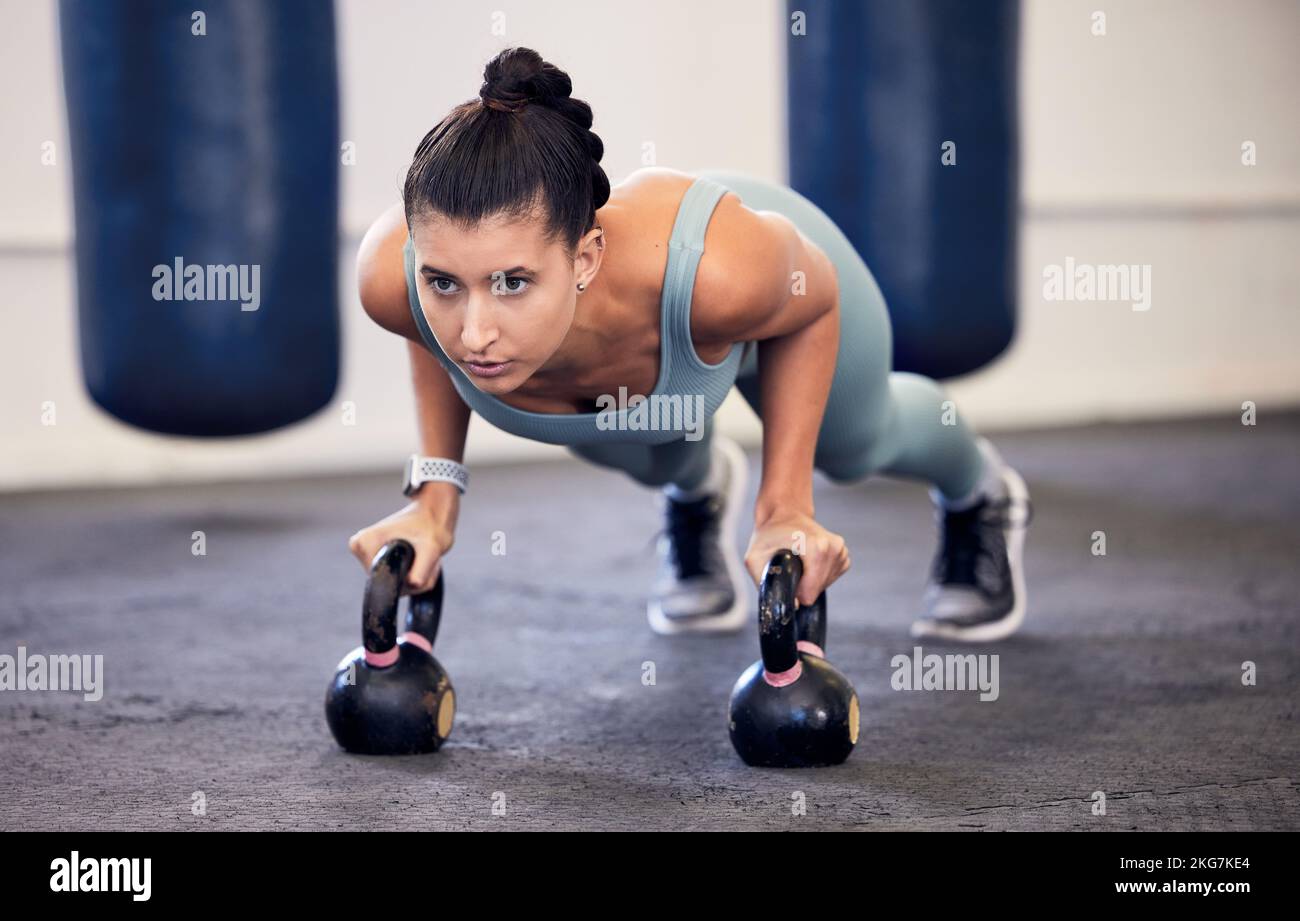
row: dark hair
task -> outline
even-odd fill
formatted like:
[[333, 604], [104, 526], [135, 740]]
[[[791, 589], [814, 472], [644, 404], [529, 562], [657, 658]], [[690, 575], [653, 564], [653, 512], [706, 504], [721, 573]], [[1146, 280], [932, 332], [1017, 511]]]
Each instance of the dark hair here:
[[571, 98], [572, 84], [569, 76], [528, 47], [505, 48], [486, 65], [478, 99], [459, 104], [423, 138], [416, 151], [404, 183], [403, 198], [408, 227], [419, 214], [432, 210], [468, 228], [496, 212], [523, 218], [541, 206], [548, 240], [562, 239], [570, 252], [595, 223], [595, 211], [609, 201], [609, 181], [599, 163], [603, 155], [603, 141], [590, 130], [594, 118], [587, 102]]

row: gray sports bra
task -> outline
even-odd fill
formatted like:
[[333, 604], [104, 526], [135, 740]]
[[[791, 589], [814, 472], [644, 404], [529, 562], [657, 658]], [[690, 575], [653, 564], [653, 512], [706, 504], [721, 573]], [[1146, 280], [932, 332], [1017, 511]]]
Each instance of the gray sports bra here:
[[[706, 229], [717, 203], [728, 190], [720, 184], [700, 176], [688, 188], [679, 206], [671, 236], [661, 300], [660, 378], [649, 396], [661, 398], [660, 418], [668, 419], [669, 395], [702, 399], [702, 420], [710, 418], [728, 394], [744, 362], [748, 368], [751, 343], [736, 343], [728, 355], [716, 365], [703, 362], [695, 352], [690, 331], [690, 314], [694, 279], [702, 255]], [[403, 251], [409, 305], [423, 342], [447, 370], [456, 389], [468, 406], [494, 426], [529, 440], [564, 445], [610, 442], [661, 444], [683, 438], [682, 430], [670, 428], [646, 429], [626, 424], [629, 408], [576, 414], [540, 413], [517, 409], [476, 388], [470, 378], [440, 347], [419, 306], [412, 240], [408, 239]]]

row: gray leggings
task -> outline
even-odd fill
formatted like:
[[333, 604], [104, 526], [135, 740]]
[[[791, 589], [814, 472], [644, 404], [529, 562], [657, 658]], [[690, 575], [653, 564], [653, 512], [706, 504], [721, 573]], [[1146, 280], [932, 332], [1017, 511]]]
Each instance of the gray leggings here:
[[[814, 466], [834, 482], [852, 482], [876, 473], [924, 481], [952, 500], [970, 493], [980, 478], [983, 460], [970, 429], [950, 405], [942, 388], [928, 377], [892, 371], [892, 332], [885, 302], [873, 276], [848, 239], [825, 213], [798, 193], [782, 185], [724, 171], [704, 171], [700, 174], [733, 190], [750, 209], [779, 212], [791, 220], [802, 233], [825, 252], [837, 268], [840, 290], [840, 339], [832, 383], [815, 450]], [[694, 441], [683, 439], [660, 445], [601, 443], [568, 446], [571, 453], [597, 465], [621, 470], [643, 485], [658, 486], [672, 483], [686, 490], [700, 485], [707, 473], [713, 419], [707, 421], [702, 438]], [[751, 350], [735, 383], [744, 398], [761, 418], [756, 348]]]

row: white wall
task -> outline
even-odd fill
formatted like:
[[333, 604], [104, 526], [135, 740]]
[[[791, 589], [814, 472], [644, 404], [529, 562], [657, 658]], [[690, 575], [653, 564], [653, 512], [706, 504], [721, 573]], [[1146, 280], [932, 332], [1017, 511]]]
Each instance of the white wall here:
[[[950, 384], [955, 399], [980, 428], [1002, 428], [1179, 413], [1232, 412], [1247, 398], [1269, 409], [1300, 403], [1295, 253], [1300, 249], [1300, 128], [1294, 114], [1300, 6], [1288, 0], [1249, 0], [1228, 5], [1207, 0], [1028, 0], [1023, 30], [1024, 226], [1020, 280], [1022, 323], [1018, 341], [996, 365]], [[784, 179], [784, 6], [776, 0], [677, 0], [641, 5], [580, 0], [535, 4], [345, 0], [339, 2], [345, 139], [356, 143], [357, 164], [343, 169], [344, 376], [334, 405], [310, 420], [271, 435], [212, 442], [141, 434], [108, 418], [89, 403], [79, 376], [70, 255], [71, 210], [54, 4], [0, 0], [0, 113], [8, 139], [0, 154], [0, 490], [88, 482], [137, 482], [291, 474], [304, 470], [397, 469], [413, 445], [413, 410], [402, 343], [370, 326], [354, 300], [351, 266], [356, 243], [371, 217], [397, 198], [403, 168], [420, 137], [450, 106], [476, 94], [484, 61], [506, 44], [534, 46], [573, 75], [576, 94], [593, 104], [612, 182], [639, 167], [645, 143], [653, 142], [658, 163], [689, 171], [716, 165]], [[1153, 308], [1137, 313], [1122, 304], [1044, 301], [1040, 272], [1068, 256], [1089, 263], [1151, 264]], [[512, 438], [473, 419], [468, 461], [564, 456], [564, 450]], [[756, 445], [759, 425], [735, 393], [719, 417], [720, 428]], [[1090, 14], [1097, 5], [1107, 9], [1107, 35], [1092, 36]], [[57, 425], [40, 425], [40, 406], [49, 399], [57, 404]], [[339, 408], [345, 399], [357, 405], [357, 425], [342, 426]], [[1240, 165], [1243, 140], [1257, 143], [1258, 166]], [[41, 166], [41, 143], [55, 142], [58, 165]], [[505, 11], [505, 36], [492, 34], [494, 10]]]
[[[953, 386], [959, 404], [990, 424], [1051, 423], [1203, 412], [1239, 414], [1242, 401], [1255, 400], [1261, 413], [1300, 402], [1300, 375], [1294, 352], [1300, 340], [1299, 270], [1293, 254], [1300, 250], [1300, 127], [1295, 101], [1300, 69], [1294, 46], [1300, 31], [1300, 5], [1290, 0], [1246, 0], [1229, 4], [1205, 0], [1123, 0], [1033, 0], [1027, 4], [1022, 48], [1023, 206], [1020, 337], [1001, 362]], [[1140, 313], [1119, 304], [1044, 301], [1042, 287], [1043, 266], [1063, 263], [1067, 256], [1092, 264], [1150, 264], [1152, 275], [1152, 309]], [[1241, 165], [1241, 144], [1249, 139], [1257, 144], [1257, 166]], [[1106, 36], [1092, 35], [1092, 12], [1106, 10]]]

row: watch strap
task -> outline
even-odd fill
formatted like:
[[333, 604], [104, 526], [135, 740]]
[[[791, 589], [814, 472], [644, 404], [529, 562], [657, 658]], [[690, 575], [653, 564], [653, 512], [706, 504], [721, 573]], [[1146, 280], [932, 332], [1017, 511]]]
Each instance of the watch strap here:
[[450, 459], [438, 457], [424, 457], [412, 455], [413, 466], [408, 487], [412, 493], [426, 482], [448, 482], [454, 484], [463, 495], [468, 485], [469, 472], [462, 464]]

